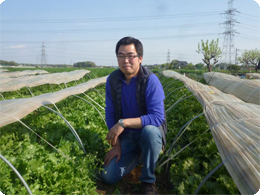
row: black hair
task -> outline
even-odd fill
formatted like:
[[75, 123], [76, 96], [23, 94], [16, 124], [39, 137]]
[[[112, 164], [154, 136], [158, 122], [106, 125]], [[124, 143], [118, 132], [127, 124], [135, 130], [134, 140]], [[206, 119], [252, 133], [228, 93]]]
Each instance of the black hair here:
[[125, 37], [121, 39], [120, 39], [117, 44], [116, 47], [116, 51], [115, 49], [116, 55], [118, 55], [118, 51], [120, 46], [123, 45], [127, 45], [134, 44], [136, 50], [138, 55], [141, 56], [143, 56], [143, 46], [141, 42], [137, 39], [136, 39], [133, 37]]

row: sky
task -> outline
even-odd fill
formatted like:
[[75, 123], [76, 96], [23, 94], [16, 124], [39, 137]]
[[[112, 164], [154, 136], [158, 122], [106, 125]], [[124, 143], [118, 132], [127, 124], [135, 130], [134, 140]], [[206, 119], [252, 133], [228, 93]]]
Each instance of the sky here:
[[96, 65], [109, 66], [117, 66], [115, 51], [116, 43], [125, 36], [133, 36], [142, 42], [144, 48], [143, 65], [162, 64], [174, 60], [184, 61], [195, 64], [202, 62], [203, 55], [197, 53], [198, 43], [202, 40], [219, 40], [219, 48], [224, 49], [225, 38], [224, 33], [226, 29], [224, 24], [228, 19], [225, 13], [230, 7], [235, 10], [232, 18], [235, 22], [233, 29], [235, 33], [233, 47], [239, 57], [245, 50], [260, 49], [260, 11], [259, 0], [233, 0], [232, 6], [229, 0], [133, 0], [129, 1], [123, 0], [36, 0], [0, 0], [0, 59], [20, 63], [40, 64], [45, 62], [49, 64], [71, 64], [84, 61], [93, 61]]

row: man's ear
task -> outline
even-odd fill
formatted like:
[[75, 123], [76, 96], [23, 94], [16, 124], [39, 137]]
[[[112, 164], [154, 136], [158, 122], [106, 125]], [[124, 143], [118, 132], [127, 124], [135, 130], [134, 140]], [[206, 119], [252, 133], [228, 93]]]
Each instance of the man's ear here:
[[139, 56], [140, 65], [142, 62], [143, 56]]

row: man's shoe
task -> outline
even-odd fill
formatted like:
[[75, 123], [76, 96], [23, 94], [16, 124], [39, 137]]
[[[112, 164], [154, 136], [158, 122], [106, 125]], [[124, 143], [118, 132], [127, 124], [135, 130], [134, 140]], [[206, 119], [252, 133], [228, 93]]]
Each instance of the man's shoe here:
[[145, 195], [159, 195], [159, 193], [154, 183], [149, 183], [143, 182], [141, 183], [143, 192]]

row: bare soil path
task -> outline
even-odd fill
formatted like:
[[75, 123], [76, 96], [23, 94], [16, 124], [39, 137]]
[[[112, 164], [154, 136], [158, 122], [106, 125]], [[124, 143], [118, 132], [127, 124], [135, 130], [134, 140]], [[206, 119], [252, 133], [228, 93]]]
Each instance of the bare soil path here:
[[[123, 195], [127, 194], [130, 195], [136, 195], [143, 194], [142, 191], [141, 184], [139, 180], [139, 178], [141, 175], [141, 167], [136, 167], [133, 171], [126, 175], [124, 177], [122, 180], [113, 185], [107, 185], [105, 184], [101, 181], [97, 181], [97, 192], [103, 195], [115, 194], [116, 195], [122, 194]], [[161, 175], [156, 175], [157, 181], [156, 179], [156, 184], [160, 195], [164, 195], [169, 194], [169, 186], [167, 186], [165, 178]]]

